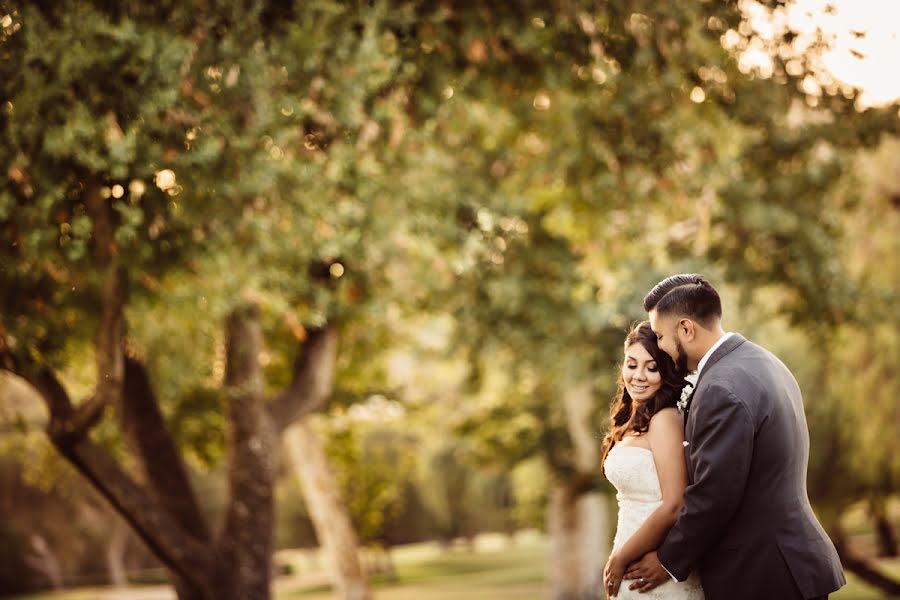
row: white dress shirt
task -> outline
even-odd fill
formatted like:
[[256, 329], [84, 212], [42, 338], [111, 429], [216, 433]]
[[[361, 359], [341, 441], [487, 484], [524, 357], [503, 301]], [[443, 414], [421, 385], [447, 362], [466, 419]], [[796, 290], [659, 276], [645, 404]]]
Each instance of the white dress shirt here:
[[712, 355], [725, 341], [733, 335], [733, 332], [726, 332], [711, 346], [698, 363], [698, 367], [695, 372], [698, 378], [701, 371]]

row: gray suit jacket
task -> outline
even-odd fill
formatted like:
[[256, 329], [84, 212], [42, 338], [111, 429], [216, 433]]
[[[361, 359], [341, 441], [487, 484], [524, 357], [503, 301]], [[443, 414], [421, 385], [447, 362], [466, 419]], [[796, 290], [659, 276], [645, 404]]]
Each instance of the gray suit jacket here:
[[829, 594], [846, 583], [835, 548], [812, 512], [806, 489], [809, 437], [799, 386], [788, 369], [772, 354], [735, 333], [716, 350], [702, 370], [686, 418], [686, 456], [689, 480], [681, 513], [658, 551], [658, 558], [671, 574], [683, 581], [693, 569], [699, 571], [707, 600], [806, 599]]

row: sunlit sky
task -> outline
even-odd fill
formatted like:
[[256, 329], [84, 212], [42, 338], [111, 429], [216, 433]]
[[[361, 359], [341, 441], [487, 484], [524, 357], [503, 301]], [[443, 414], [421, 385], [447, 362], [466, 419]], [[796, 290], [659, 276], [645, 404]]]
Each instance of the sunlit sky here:
[[[900, 0], [797, 0], [772, 18], [751, 1], [742, 3], [755, 31], [771, 35], [774, 42], [784, 26], [800, 33], [798, 40], [801, 44], [805, 34], [810, 36], [819, 29], [830, 42], [830, 48], [821, 56], [821, 64], [837, 81], [862, 89], [863, 93], [859, 103], [864, 107], [887, 103], [900, 98], [900, 8]], [[757, 62], [752, 56], [747, 59], [753, 63]]]
[[[835, 46], [823, 59], [824, 64], [837, 78], [865, 90], [864, 104], [877, 104], [889, 102], [900, 97], [900, 3], [896, 0], [829, 0], [834, 8], [833, 14], [820, 14], [818, 19], [824, 32], [835, 34]], [[806, 0], [801, 4], [824, 5], [822, 0]], [[865, 33], [864, 37], [859, 37], [859, 33]]]

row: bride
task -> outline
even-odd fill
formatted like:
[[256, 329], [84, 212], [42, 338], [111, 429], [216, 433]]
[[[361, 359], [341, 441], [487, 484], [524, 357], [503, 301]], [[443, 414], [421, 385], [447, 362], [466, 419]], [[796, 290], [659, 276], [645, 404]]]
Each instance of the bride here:
[[611, 409], [611, 428], [604, 441], [603, 472], [616, 489], [619, 512], [617, 529], [611, 554], [604, 570], [604, 584], [609, 597], [648, 600], [702, 600], [704, 596], [698, 575], [694, 573], [684, 582], [669, 581], [645, 593], [637, 592], [643, 581], [622, 580], [627, 566], [658, 546], [674, 523], [682, 504], [682, 498], [687, 482], [687, 470], [684, 455], [683, 418], [675, 407], [685, 383], [670, 357], [658, 348], [656, 337], [648, 321], [635, 324], [625, 339], [625, 354], [619, 381], [619, 391]]

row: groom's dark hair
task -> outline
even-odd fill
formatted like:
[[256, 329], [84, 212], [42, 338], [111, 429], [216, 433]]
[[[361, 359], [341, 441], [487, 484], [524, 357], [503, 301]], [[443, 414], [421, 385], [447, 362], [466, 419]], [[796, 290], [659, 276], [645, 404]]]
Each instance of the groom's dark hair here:
[[646, 312], [656, 309], [658, 315], [671, 314], [683, 315], [705, 326], [709, 325], [714, 318], [721, 318], [722, 314], [721, 301], [718, 293], [715, 289], [701, 274], [680, 274], [670, 276], [657, 284], [645, 297], [643, 303]]

